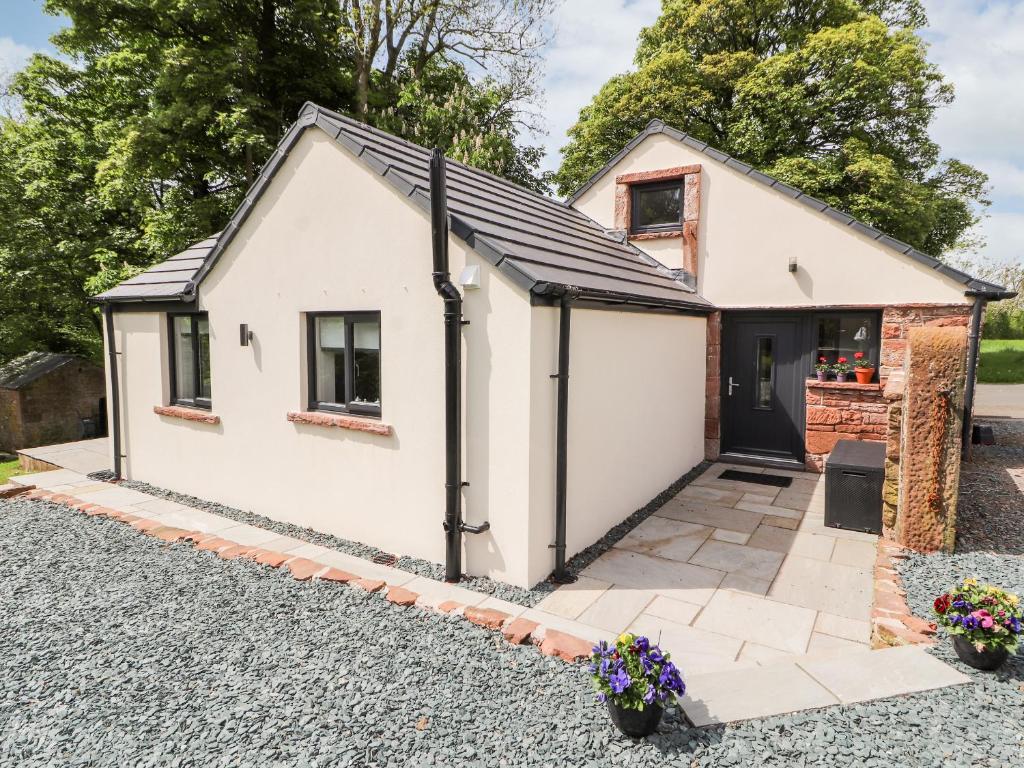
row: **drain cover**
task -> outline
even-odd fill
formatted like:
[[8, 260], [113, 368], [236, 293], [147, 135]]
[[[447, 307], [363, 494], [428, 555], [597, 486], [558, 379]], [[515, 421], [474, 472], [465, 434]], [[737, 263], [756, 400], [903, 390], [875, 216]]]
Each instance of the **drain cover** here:
[[372, 562], [382, 565], [391, 566], [395, 565], [398, 560], [398, 556], [387, 553], [381, 553], [373, 556], [372, 558]]

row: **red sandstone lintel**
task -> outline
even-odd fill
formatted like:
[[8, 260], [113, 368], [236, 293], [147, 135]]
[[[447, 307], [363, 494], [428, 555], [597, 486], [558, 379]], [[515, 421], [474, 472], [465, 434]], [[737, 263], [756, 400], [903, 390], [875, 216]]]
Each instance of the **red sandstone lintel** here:
[[288, 421], [293, 423], [333, 427], [365, 432], [389, 437], [392, 433], [392, 426], [374, 419], [349, 415], [323, 412], [288, 412], [287, 417]]
[[666, 181], [683, 177], [687, 175], [701, 173], [701, 164], [692, 164], [694, 165], [681, 166], [663, 169], [623, 174], [616, 176], [616, 184], [631, 184], [661, 181]]
[[175, 405], [169, 406], [154, 406], [153, 410], [155, 414], [162, 416], [215, 425], [220, 423], [220, 417], [207, 411]]

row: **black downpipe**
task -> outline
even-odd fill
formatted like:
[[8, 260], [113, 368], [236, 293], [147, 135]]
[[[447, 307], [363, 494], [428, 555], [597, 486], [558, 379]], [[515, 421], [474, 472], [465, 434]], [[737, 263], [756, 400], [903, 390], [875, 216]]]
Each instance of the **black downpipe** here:
[[111, 415], [111, 435], [114, 461], [113, 470], [116, 480], [122, 480], [121, 451], [121, 433], [118, 373], [116, 343], [113, 319], [113, 307], [108, 303], [103, 308], [108, 350], [108, 364], [110, 383], [111, 401], [109, 410]]
[[559, 304], [560, 308], [558, 350], [558, 372], [551, 377], [557, 379], [556, 444], [555, 532], [555, 567], [551, 579], [556, 583], [564, 584], [574, 582], [577, 578], [566, 569], [567, 515], [567, 480], [569, 361], [571, 321], [571, 303], [575, 297], [575, 292], [570, 289], [561, 295]]
[[975, 389], [980, 342], [982, 318], [987, 301], [983, 296], [976, 296], [972, 309], [967, 362], [967, 378], [965, 390], [963, 419], [962, 446], [962, 458], [966, 459], [969, 455], [973, 428], [972, 424]]
[[435, 289], [444, 302], [445, 408], [445, 474], [446, 506], [443, 526], [446, 537], [445, 581], [458, 582], [462, 575], [461, 550], [461, 536], [462, 532], [483, 533], [491, 527], [486, 521], [478, 525], [466, 525], [462, 519], [461, 496], [464, 483], [462, 479], [462, 449], [461, 326], [468, 323], [463, 320], [462, 296], [450, 279], [448, 256], [448, 223], [446, 193], [445, 160], [442, 150], [434, 148], [430, 162], [430, 192], [433, 269], [432, 277]]

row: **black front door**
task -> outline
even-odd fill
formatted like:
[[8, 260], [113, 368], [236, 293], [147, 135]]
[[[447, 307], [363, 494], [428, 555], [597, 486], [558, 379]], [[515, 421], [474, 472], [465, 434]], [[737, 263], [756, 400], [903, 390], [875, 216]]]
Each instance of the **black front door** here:
[[798, 315], [754, 315], [736, 313], [723, 316], [721, 403], [722, 452], [771, 459], [804, 461], [804, 366], [802, 338], [805, 324]]

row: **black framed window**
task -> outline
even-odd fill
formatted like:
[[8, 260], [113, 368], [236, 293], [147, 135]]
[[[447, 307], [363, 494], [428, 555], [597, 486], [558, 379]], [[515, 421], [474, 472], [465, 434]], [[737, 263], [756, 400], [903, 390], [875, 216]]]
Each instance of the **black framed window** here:
[[683, 179], [677, 179], [672, 181], [638, 185], [632, 185], [631, 192], [630, 228], [633, 233], [661, 232], [681, 230], [683, 221]]
[[170, 386], [172, 403], [192, 407], [207, 409], [211, 408], [210, 339], [209, 323], [207, 313], [169, 314], [170, 344]]
[[[855, 361], [855, 354], [860, 351], [876, 370], [876, 380], [879, 363], [880, 339], [880, 313], [871, 311], [865, 312], [840, 312], [815, 314], [812, 324], [812, 338], [815, 344], [812, 365], [818, 362], [820, 358], [825, 358], [826, 363], [833, 364], [837, 362], [839, 357], [845, 357], [852, 368]], [[815, 371], [811, 370], [807, 374], [812, 377]]]
[[381, 413], [380, 312], [330, 312], [307, 314], [308, 365], [309, 373], [309, 409], [316, 410], [346, 412], [376, 416]]

